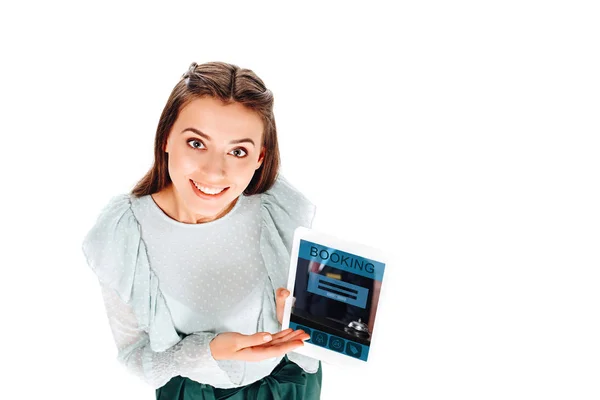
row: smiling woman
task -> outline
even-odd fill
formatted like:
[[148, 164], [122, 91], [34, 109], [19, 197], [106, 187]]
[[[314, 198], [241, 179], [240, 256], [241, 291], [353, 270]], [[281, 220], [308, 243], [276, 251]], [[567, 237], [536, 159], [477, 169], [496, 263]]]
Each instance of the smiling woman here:
[[179, 221], [190, 223], [208, 222], [220, 218], [232, 208], [238, 198], [247, 187], [256, 170], [260, 168], [264, 159], [265, 149], [262, 143], [264, 124], [259, 115], [239, 103], [226, 103], [212, 97], [202, 97], [193, 100], [182, 109], [172, 128], [163, 150], [168, 156], [169, 175], [173, 183], [151, 196], [166, 214]]
[[[228, 205], [243, 192], [248, 195], [264, 192], [273, 185], [279, 169], [279, 153], [275, 120], [273, 113], [273, 94], [252, 71], [223, 63], [208, 63], [200, 65], [193, 63], [172, 92], [159, 121], [155, 142], [155, 163], [149, 172], [131, 192], [136, 196], [152, 194], [156, 202], [181, 216], [189, 223], [207, 222], [225, 214]], [[208, 189], [223, 189], [227, 179], [232, 180], [232, 187], [216, 201], [200, 203], [198, 199], [212, 200], [202, 196], [202, 190], [193, 191], [192, 180]], [[231, 147], [245, 143], [246, 147]], [[262, 166], [258, 174], [253, 173]], [[199, 150], [196, 154], [190, 150]]]
[[288, 292], [283, 289], [287, 281], [293, 232], [299, 226], [311, 227], [315, 207], [279, 174], [279, 157], [272, 94], [252, 71], [221, 62], [201, 64], [193, 63], [174, 88], [161, 115], [156, 134], [153, 165], [129, 194], [115, 196], [103, 210], [84, 241], [83, 248], [88, 264], [98, 277], [121, 363], [156, 389], [156, 399], [229, 398], [273, 398], [276, 393], [283, 398], [319, 399], [321, 385], [320, 361], [292, 352], [310, 337], [301, 330], [281, 329], [281, 315]]

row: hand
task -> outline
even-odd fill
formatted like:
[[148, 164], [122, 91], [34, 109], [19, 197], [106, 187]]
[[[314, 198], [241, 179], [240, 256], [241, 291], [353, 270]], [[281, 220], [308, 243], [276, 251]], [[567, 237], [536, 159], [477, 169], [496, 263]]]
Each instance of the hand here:
[[290, 294], [290, 293], [287, 289], [283, 288], [278, 288], [276, 292], [276, 315], [278, 320], [280, 324], [282, 324], [283, 316], [284, 311], [285, 301]]
[[311, 337], [302, 330], [295, 330], [289, 328], [272, 335], [266, 332], [262, 332], [251, 335], [245, 335], [234, 332], [227, 332], [219, 334], [210, 342], [210, 348], [212, 355], [215, 360], [230, 360], [259, 361], [280, 356], [304, 345], [303, 341]]

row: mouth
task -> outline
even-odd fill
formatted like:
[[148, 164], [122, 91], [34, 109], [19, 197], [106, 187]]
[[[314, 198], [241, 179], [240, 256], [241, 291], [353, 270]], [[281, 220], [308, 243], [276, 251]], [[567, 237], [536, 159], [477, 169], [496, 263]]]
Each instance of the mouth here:
[[230, 187], [213, 187], [205, 186], [194, 181], [190, 179], [191, 185], [194, 191], [199, 197], [204, 198], [211, 198], [209, 199], [221, 197]]

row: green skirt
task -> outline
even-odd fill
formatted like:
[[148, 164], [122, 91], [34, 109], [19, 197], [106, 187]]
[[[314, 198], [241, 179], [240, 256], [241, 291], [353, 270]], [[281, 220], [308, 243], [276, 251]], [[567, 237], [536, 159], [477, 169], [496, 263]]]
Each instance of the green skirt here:
[[179, 376], [174, 377], [162, 387], [156, 390], [156, 400], [219, 400], [223, 399], [236, 400], [246, 399], [255, 400], [298, 400], [302, 399], [311, 400], [316, 400], [320, 399], [322, 376], [321, 362], [317, 372], [313, 374], [307, 373], [300, 367], [285, 356], [279, 365], [267, 376], [249, 385], [230, 389], [221, 389], [205, 384], [199, 383], [188, 378]]

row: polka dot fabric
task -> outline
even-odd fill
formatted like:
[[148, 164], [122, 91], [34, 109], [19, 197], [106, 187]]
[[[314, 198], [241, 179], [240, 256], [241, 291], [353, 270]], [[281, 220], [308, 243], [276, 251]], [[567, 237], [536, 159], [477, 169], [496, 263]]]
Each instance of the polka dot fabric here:
[[[276, 332], [282, 328], [276, 320], [274, 290], [286, 286], [293, 232], [297, 226], [311, 227], [315, 207], [280, 175], [273, 187], [265, 193], [253, 196], [241, 196], [231, 211], [221, 219], [201, 224], [185, 224], [170, 218], [160, 209], [151, 196], [135, 197], [128, 195], [115, 196], [102, 211], [96, 223], [84, 240], [83, 248], [88, 264], [96, 274], [100, 282], [110, 324], [119, 353], [118, 358], [132, 372], [156, 388], [161, 387], [173, 377], [179, 375], [220, 388], [229, 388], [247, 385], [269, 374], [281, 358], [249, 363], [238, 361], [215, 361], [210, 353], [209, 343], [217, 333], [229, 331], [251, 334], [260, 331]], [[287, 356], [309, 373], [317, 372], [318, 360], [290, 352]]]

